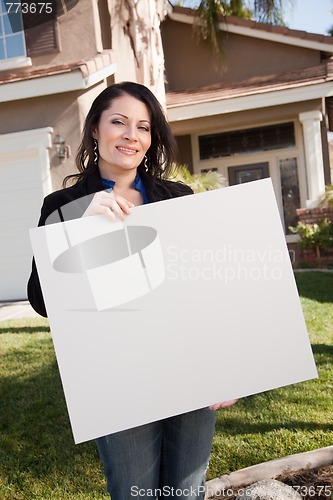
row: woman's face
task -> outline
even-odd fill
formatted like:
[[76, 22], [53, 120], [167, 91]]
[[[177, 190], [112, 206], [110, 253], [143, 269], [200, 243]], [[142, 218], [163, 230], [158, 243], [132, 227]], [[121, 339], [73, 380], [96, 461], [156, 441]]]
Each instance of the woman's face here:
[[122, 174], [128, 171], [135, 170], [141, 162], [145, 155], [151, 144], [151, 120], [150, 113], [146, 104], [127, 94], [113, 100], [109, 108], [102, 113], [97, 128], [92, 131], [93, 138], [98, 141], [99, 159], [99, 168], [102, 177], [108, 178], [108, 174]]

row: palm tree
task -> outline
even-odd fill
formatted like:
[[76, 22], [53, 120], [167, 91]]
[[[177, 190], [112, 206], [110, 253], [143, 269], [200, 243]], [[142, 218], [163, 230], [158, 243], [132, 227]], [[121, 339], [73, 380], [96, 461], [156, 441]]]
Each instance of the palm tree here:
[[277, 25], [284, 25], [283, 16], [283, 0], [254, 0], [254, 13], [255, 19], [261, 22], [265, 22]]
[[[219, 23], [222, 16], [233, 16], [245, 18], [253, 18], [258, 21], [278, 25], [284, 25], [283, 16], [284, 7], [286, 3], [292, 3], [294, 0], [253, 0], [253, 12], [247, 6], [247, 2], [243, 0], [200, 0], [197, 9], [197, 15], [194, 29], [199, 39], [203, 40], [209, 44], [217, 61], [223, 55], [224, 43], [224, 33], [219, 28]], [[180, 3], [187, 5], [186, 0]], [[189, 3], [193, 6], [193, 0]]]

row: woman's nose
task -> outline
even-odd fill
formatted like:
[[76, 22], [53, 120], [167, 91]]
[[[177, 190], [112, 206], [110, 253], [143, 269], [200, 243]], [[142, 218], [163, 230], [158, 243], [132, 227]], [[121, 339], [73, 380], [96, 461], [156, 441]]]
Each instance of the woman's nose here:
[[124, 132], [124, 137], [129, 140], [133, 141], [137, 140], [137, 131], [136, 127], [132, 126], [127, 126]]

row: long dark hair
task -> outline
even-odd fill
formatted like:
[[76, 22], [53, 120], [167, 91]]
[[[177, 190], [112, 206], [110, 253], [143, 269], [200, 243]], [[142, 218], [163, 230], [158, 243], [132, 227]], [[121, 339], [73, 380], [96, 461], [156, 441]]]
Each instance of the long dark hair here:
[[94, 172], [98, 168], [94, 161], [94, 141], [92, 135], [92, 130], [98, 126], [102, 112], [109, 108], [113, 100], [126, 94], [131, 96], [146, 104], [151, 116], [151, 145], [146, 154], [148, 171], [146, 174], [143, 160], [138, 167], [138, 171], [144, 175], [148, 175], [156, 179], [168, 178], [172, 171], [172, 164], [175, 159], [177, 149], [176, 142], [172, 134], [160, 104], [152, 92], [146, 86], [133, 82], [124, 82], [111, 85], [101, 92], [93, 102], [85, 121], [82, 138], [76, 157], [76, 167], [80, 173], [68, 175], [63, 182], [64, 187], [69, 180], [74, 180], [77, 182], [86, 178]]

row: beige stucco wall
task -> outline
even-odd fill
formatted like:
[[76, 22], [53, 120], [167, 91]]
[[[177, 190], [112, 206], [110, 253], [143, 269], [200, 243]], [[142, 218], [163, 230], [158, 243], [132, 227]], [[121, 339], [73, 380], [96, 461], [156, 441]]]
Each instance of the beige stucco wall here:
[[224, 71], [215, 72], [210, 48], [202, 43], [198, 44], [194, 38], [191, 25], [178, 22], [168, 19], [162, 23], [162, 37], [165, 55], [166, 67], [167, 90], [175, 90], [195, 88], [221, 82], [237, 82], [256, 76], [261, 76], [284, 72], [292, 71], [320, 64], [320, 52], [315, 50], [292, 46], [280, 43], [262, 40], [236, 34], [228, 33], [225, 40], [225, 50]]
[[56, 135], [61, 135], [70, 149], [70, 157], [62, 161], [57, 158], [54, 145], [49, 151], [52, 183], [53, 190], [60, 189], [64, 176], [75, 172], [75, 155], [81, 139], [81, 133], [85, 117], [89, 109], [94, 98], [107, 86], [103, 82], [86, 92], [73, 92], [16, 101], [1, 104], [0, 134], [8, 133], [40, 128], [49, 126], [53, 128], [52, 144]]
[[114, 60], [116, 64], [117, 69], [115, 73], [115, 83], [118, 83], [122, 81], [136, 81], [136, 75], [137, 67], [131, 46], [129, 38], [124, 35], [122, 28], [119, 24], [115, 24], [112, 28], [112, 44], [114, 56]]
[[309, 111], [322, 109], [322, 104], [320, 99], [316, 100], [308, 101], [303, 102], [251, 110], [234, 113], [218, 114], [220, 115], [202, 117], [195, 119], [169, 123], [174, 135], [183, 135], [195, 133], [207, 133], [221, 131], [228, 131], [250, 127], [254, 127], [261, 124], [269, 124], [285, 120], [291, 120], [297, 118], [299, 113]]
[[32, 58], [32, 62], [34, 69], [39, 66], [68, 64], [95, 57], [97, 52], [101, 49], [100, 35], [96, 29], [96, 26], [99, 22], [97, 4], [97, 0], [80, 0], [74, 8], [58, 18], [60, 42], [60, 51], [53, 54], [48, 54], [37, 56]]

